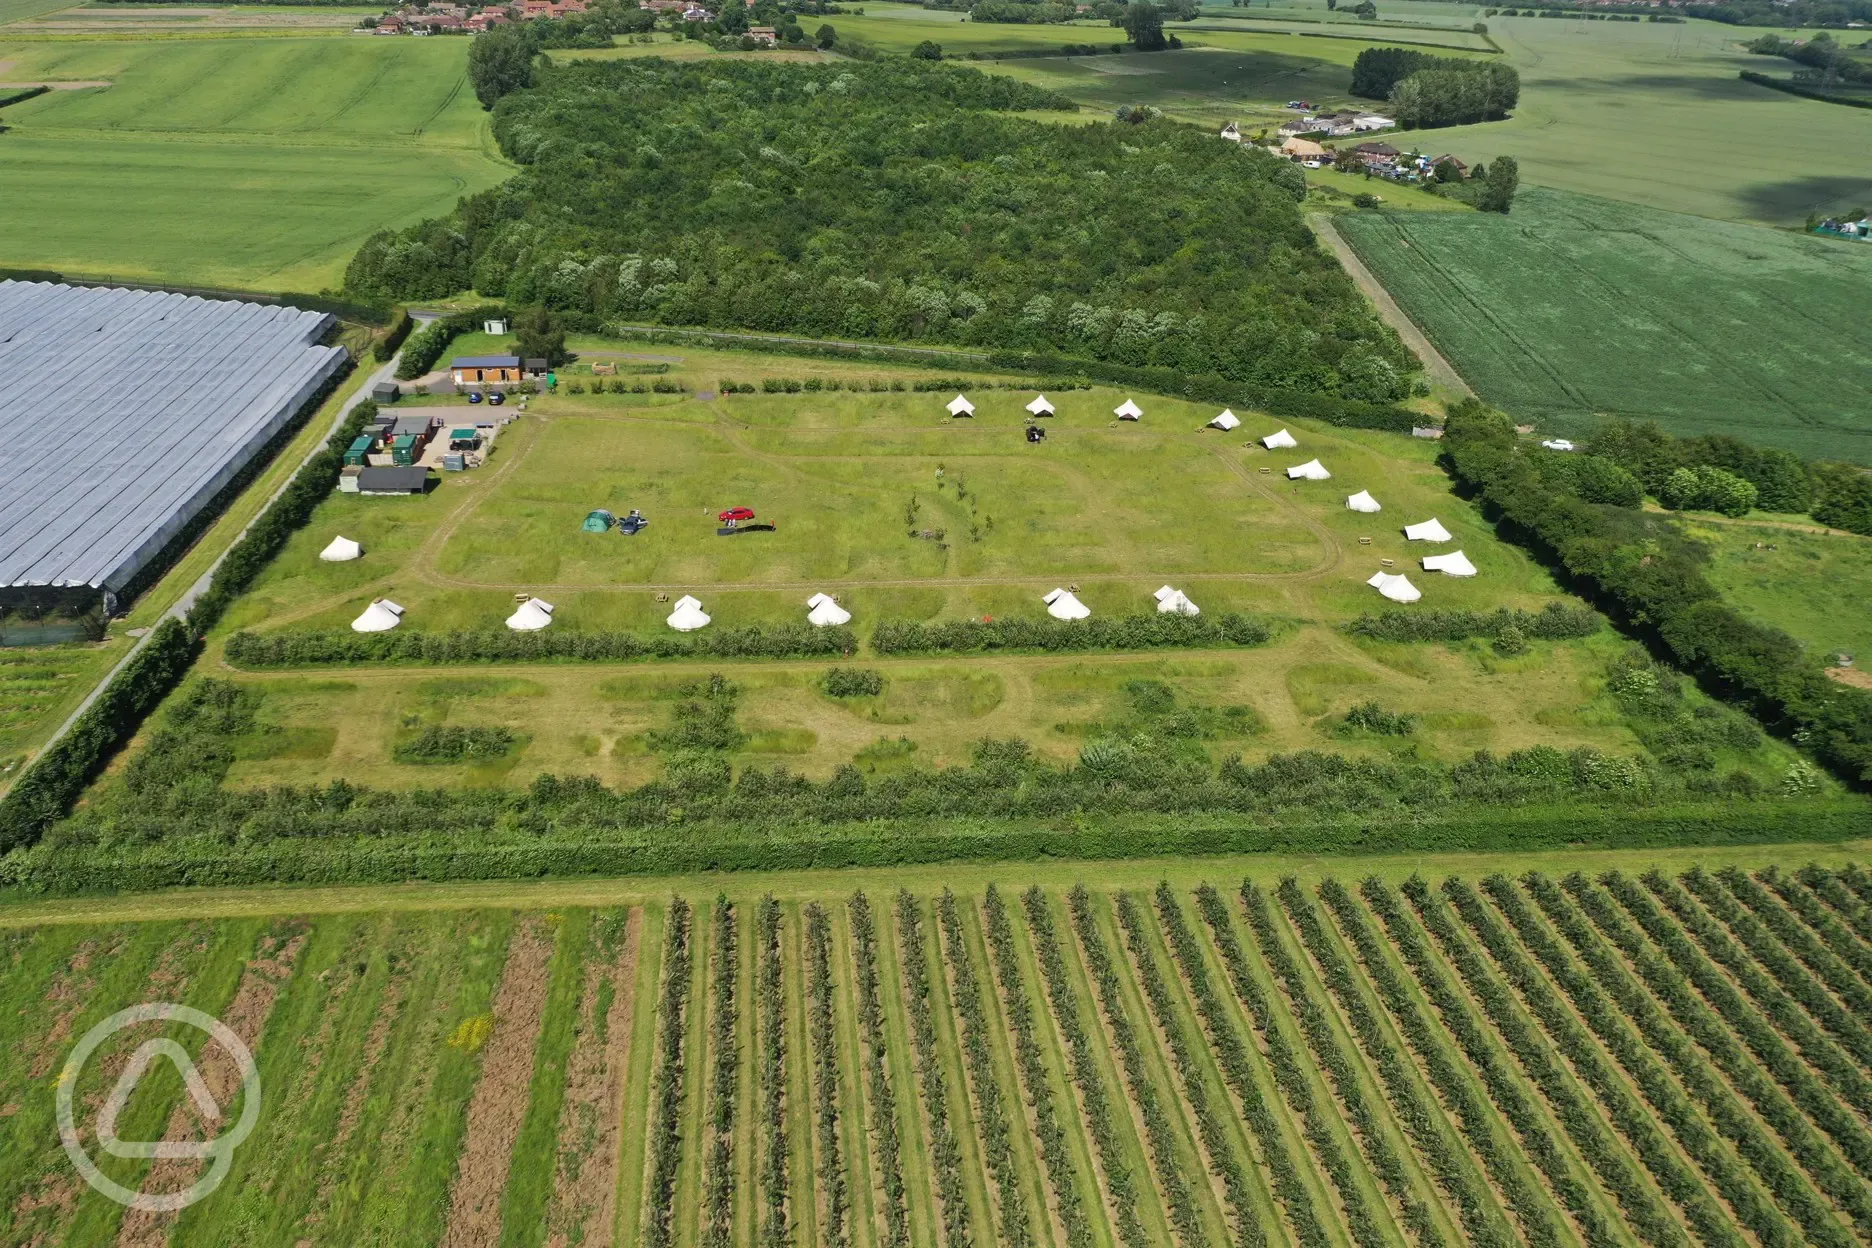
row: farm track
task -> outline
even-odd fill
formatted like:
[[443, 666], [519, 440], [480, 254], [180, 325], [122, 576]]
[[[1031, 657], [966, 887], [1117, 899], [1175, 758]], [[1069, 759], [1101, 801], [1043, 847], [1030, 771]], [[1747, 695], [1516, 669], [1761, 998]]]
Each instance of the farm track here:
[[[1044, 1248], [1531, 1245], [1861, 1245], [1872, 1232], [1872, 1136], [1841, 1084], [1858, 1068], [1801, 1002], [1818, 986], [1848, 1000], [1872, 945], [1833, 915], [1863, 916], [1859, 877], [1820, 868], [1791, 876], [1700, 875], [1308, 885], [1267, 883], [1240, 894], [1108, 882], [1082, 893], [943, 897], [931, 877], [902, 876], [917, 892], [870, 894], [868, 946], [836, 894], [824, 899], [831, 1065], [819, 1065], [809, 986], [808, 897], [779, 902], [775, 963], [754, 900], [734, 891], [733, 1052], [714, 1064], [722, 939], [701, 889], [690, 888], [684, 995], [660, 996], [670, 910], [666, 904], [449, 913], [344, 911], [135, 925], [0, 927], [1, 1042], [28, 1054], [32, 1072], [0, 1071], [0, 1228], [6, 1241], [401, 1243], [414, 1233], [442, 1242], [560, 1246], [642, 1242], [653, 1154], [673, 1162], [665, 1195], [672, 1244], [709, 1243], [706, 1192], [715, 1183], [733, 1248], [936, 1248], [1001, 1244], [1018, 1200], [1029, 1241]], [[42, 1137], [56, 1056], [93, 1020], [152, 993], [191, 1001], [239, 1020], [280, 1100], [224, 1190], [167, 1225], [83, 1194]], [[846, 1233], [830, 1233], [817, 1071], [831, 1068]], [[186, 1097], [173, 1079], [131, 1099], [125, 1129], [187, 1125]], [[884, 1212], [880, 1112], [895, 1124], [906, 1197], [902, 1241]], [[666, 1002], [677, 1004], [675, 1116], [659, 1117], [657, 1054]], [[865, 949], [875, 972], [885, 1083], [875, 1083], [860, 1014]], [[1774, 953], [1724, 896], [1783, 933], [1799, 967]], [[780, 1238], [766, 1187], [776, 1140], [786, 1147]], [[717, 1162], [705, 1127], [722, 1095], [735, 1107]], [[79, 1090], [91, 1103], [130, 1051], [121, 1043]], [[677, 1154], [654, 1147], [658, 1120], [677, 1129]], [[776, 1017], [786, 1050], [766, 1067]], [[774, 1072], [785, 1103], [769, 1117]], [[759, 969], [778, 965], [778, 998]]]

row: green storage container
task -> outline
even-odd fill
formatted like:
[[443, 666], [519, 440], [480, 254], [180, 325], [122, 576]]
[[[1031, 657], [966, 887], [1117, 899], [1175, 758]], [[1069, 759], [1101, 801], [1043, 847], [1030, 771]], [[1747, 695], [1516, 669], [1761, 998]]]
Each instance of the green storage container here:
[[391, 449], [394, 464], [400, 466], [411, 466], [415, 464], [416, 448], [416, 438], [411, 435], [405, 435], [394, 439]]
[[376, 442], [372, 437], [366, 435], [357, 437], [347, 450], [344, 456], [345, 465], [359, 466], [368, 464], [368, 455]]

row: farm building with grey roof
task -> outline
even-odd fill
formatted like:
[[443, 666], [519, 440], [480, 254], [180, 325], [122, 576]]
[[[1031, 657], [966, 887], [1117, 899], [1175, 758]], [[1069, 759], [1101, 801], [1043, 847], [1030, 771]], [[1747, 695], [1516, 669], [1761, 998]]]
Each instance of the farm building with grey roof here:
[[171, 293], [0, 280], [0, 372], [9, 382], [0, 392], [0, 440], [7, 466], [0, 476], [0, 597], [47, 587], [121, 593], [341, 370], [347, 355], [341, 347], [319, 345], [335, 321], [329, 314]]

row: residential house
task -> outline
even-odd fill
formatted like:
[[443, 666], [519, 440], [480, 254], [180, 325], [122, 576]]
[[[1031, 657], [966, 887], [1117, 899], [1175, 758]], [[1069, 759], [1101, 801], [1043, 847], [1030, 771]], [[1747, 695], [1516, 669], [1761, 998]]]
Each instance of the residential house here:
[[1304, 117], [1281, 124], [1276, 133], [1282, 139], [1312, 133], [1321, 128], [1320, 124], [1313, 119]]
[[393, 14], [380, 19], [373, 32], [378, 35], [400, 35], [405, 33], [405, 25], [401, 17]]
[[1460, 175], [1466, 178], [1468, 174], [1468, 165], [1452, 154], [1442, 154], [1429, 159], [1428, 163], [1429, 169], [1434, 170], [1446, 164], [1453, 166]]
[[508, 355], [457, 357], [451, 361], [450, 369], [453, 381], [458, 385], [468, 384], [517, 382], [521, 380], [523, 362], [520, 357]]
[[751, 26], [746, 34], [758, 44], [773, 46], [778, 42], [776, 28], [769, 26]]
[[1313, 130], [1322, 131], [1334, 137], [1350, 135], [1357, 131], [1357, 114], [1345, 112], [1326, 116], [1314, 117], [1313, 122]]
[[703, 22], [713, 20], [714, 14], [698, 5], [691, 4], [681, 12], [683, 20], [687, 22]]
[[1380, 142], [1367, 142], [1356, 145], [1352, 150], [1354, 157], [1371, 169], [1395, 167], [1400, 152], [1393, 146]]
[[1310, 161], [1321, 162], [1330, 159], [1330, 155], [1325, 148], [1316, 142], [1295, 137], [1287, 139], [1278, 149], [1279, 154], [1293, 161], [1304, 162]]

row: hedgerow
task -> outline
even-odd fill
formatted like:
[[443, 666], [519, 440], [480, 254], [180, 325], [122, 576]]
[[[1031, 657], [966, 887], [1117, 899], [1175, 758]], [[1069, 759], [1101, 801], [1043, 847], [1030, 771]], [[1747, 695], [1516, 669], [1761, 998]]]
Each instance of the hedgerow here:
[[[1531, 1014], [1575, 1073], [1598, 1097], [1613, 1125], [1630, 1146], [1631, 1154], [1650, 1171], [1660, 1191], [1681, 1209], [1686, 1222], [1700, 1242], [1738, 1248], [1745, 1242], [1694, 1172], [1680, 1162], [1656, 1122], [1601, 1055], [1589, 1032], [1567, 1008], [1530, 960], [1523, 946], [1502, 927], [1467, 884], [1452, 877], [1441, 887], [1446, 898], [1492, 956], [1501, 974], [1519, 993]], [[1598, 1160], [1602, 1175], [1644, 1242], [1663, 1245], [1682, 1242], [1683, 1234], [1635, 1182], [1635, 1177], [1611, 1141], [1581, 1151]], [[1509, 1002], [1493, 987], [1482, 999], [1505, 1017], [1513, 1013]], [[1485, 968], [1469, 952], [1457, 963], [1485, 981]], [[1427, 923], [1434, 933], [1448, 921], [1439, 909]]]
[[989, 1046], [990, 1030], [980, 984], [968, 951], [952, 891], [945, 888], [935, 904], [942, 935], [940, 945], [953, 987], [953, 1002], [960, 1019], [961, 1056], [974, 1101], [982, 1151], [999, 1196], [1000, 1214], [997, 1243], [1014, 1248], [1025, 1248], [1035, 1241], [1012, 1142], [1013, 1132], [1008, 1110], [997, 1079]]
[[649, 1248], [667, 1248], [673, 1241], [673, 1206], [681, 1146], [680, 1127], [684, 1089], [684, 1044], [691, 961], [691, 910], [685, 899], [673, 896], [669, 908], [663, 955], [663, 976], [658, 1005], [657, 1074], [652, 1088], [649, 1149], [650, 1169], [643, 1242]]
[[636, 633], [606, 630], [546, 629], [530, 632], [501, 629], [437, 632], [403, 628], [381, 633], [358, 633], [348, 630], [284, 631], [260, 634], [236, 633], [226, 643], [227, 662], [245, 668], [393, 663], [443, 664], [548, 661], [612, 662], [648, 658], [779, 658], [836, 656], [851, 652], [857, 645], [855, 634], [843, 627], [818, 628], [805, 624], [730, 627], [687, 633]]
[[1531, 1245], [1559, 1245], [1561, 1235], [1552, 1211], [1512, 1162], [1511, 1154], [1495, 1130], [1495, 1120], [1474, 1086], [1386, 958], [1383, 943], [1377, 939], [1353, 898], [1338, 882], [1328, 879], [1320, 884], [1321, 897], [1360, 958], [1375, 989], [1451, 1111], [1469, 1146], [1517, 1217]]
[[848, 1194], [841, 1152], [839, 1125], [840, 1079], [834, 1011], [830, 921], [823, 907], [817, 901], [808, 903], [805, 910], [805, 934], [808, 978], [807, 989], [807, 1020], [811, 1052], [816, 1152], [815, 1187], [823, 1194], [825, 1210], [822, 1238], [823, 1248], [840, 1248], [848, 1242]]
[[513, 731], [503, 726], [453, 725], [430, 725], [414, 737], [396, 743], [392, 751], [394, 761], [405, 764], [437, 765], [472, 760], [485, 760], [503, 757], [513, 749], [519, 739]]
[[1034, 1014], [1007, 910], [994, 886], [989, 885], [982, 901], [988, 944], [1001, 990], [1003, 1013], [1013, 1038], [1015, 1062], [1032, 1114], [1038, 1152], [1044, 1166], [1068, 1248], [1089, 1248], [1092, 1242], [1085, 1205], [1038, 1039]]
[[780, 905], [770, 893], [761, 899], [756, 914], [757, 956], [756, 983], [760, 1025], [758, 1067], [761, 1124], [760, 1189], [765, 1211], [760, 1224], [760, 1241], [765, 1248], [782, 1248], [790, 1242], [788, 1210], [789, 1159], [786, 1126], [786, 1040], [784, 1022], [785, 990], [781, 954]]
[[[1312, 1196], [1286, 1146], [1274, 1114], [1260, 1093], [1244, 1042], [1207, 973], [1201, 950], [1168, 884], [1160, 882], [1155, 901], [1174, 966], [1186, 984], [1225, 1083], [1239, 1101], [1273, 1179], [1273, 1194], [1281, 1201], [1298, 1242], [1309, 1245], [1329, 1243]], [[1188, 1089], [1201, 1086], [1201, 1069], [1192, 1054], [1203, 1035], [1190, 1036], [1177, 1017], [1170, 990], [1145, 937], [1143, 915], [1128, 893], [1117, 895], [1118, 916], [1148, 1001], [1168, 1042], [1214, 1168], [1220, 1170], [1232, 1204], [1246, 1208], [1250, 1198], [1244, 1167], [1229, 1146], [1225, 1127], [1227, 1103], [1218, 1108], [1204, 1095], [1192, 1096]], [[1239, 1213], [1238, 1240], [1254, 1234], [1259, 1242], [1267, 1242], [1256, 1217]]]
[[[1338, 1190], [1345, 1222], [1354, 1242], [1366, 1248], [1389, 1242], [1356, 1180], [1350, 1160], [1330, 1128], [1328, 1115], [1314, 1099], [1304, 1068], [1277, 1023], [1273, 1006], [1255, 979], [1229, 921], [1228, 909], [1212, 886], [1204, 884], [1196, 892], [1197, 906], [1211, 929], [1231, 984], [1261, 1040], [1277, 1084], [1301, 1125], [1303, 1133]], [[1284, 947], [1264, 959], [1293, 996], [1292, 1013], [1342, 1103], [1373, 1172], [1398, 1203], [1402, 1221], [1423, 1248], [1438, 1248], [1444, 1241], [1413, 1188], [1399, 1157], [1378, 1129], [1370, 1105], [1331, 1029]], [[1194, 983], [1189, 967], [1198, 964], [1199, 948], [1168, 885], [1159, 884], [1157, 902], [1174, 950]], [[1264, 908], [1250, 921], [1259, 936], [1267, 914]]]
[[710, 1026], [712, 1063], [708, 1093], [702, 1241], [708, 1248], [728, 1248], [733, 1236], [736, 1171], [734, 1156], [737, 1135], [739, 1051], [737, 1026], [738, 928], [734, 907], [722, 896], [717, 896], [712, 913], [714, 956], [711, 969], [712, 999]]
[[926, 1112], [926, 1122], [943, 1227], [943, 1241], [947, 1248], [966, 1248], [973, 1243], [959, 1143], [947, 1103], [947, 1094], [931, 1002], [928, 959], [918, 902], [909, 892], [900, 889], [895, 902], [902, 968], [906, 990], [919, 1084]]
[[489, 319], [507, 319], [506, 310], [498, 306], [486, 305], [474, 309], [440, 317], [409, 338], [403, 350], [396, 375], [399, 380], [412, 380], [430, 371], [456, 336], [473, 331]]
[[[1617, 995], [1621, 1007], [1644, 1032], [1646, 1044], [1668, 1057], [1684, 1086], [1703, 1107], [1715, 1127], [1762, 1179], [1773, 1199], [1762, 1196], [1693, 1116], [1666, 1116], [1680, 1140], [1721, 1191], [1739, 1220], [1765, 1242], [1788, 1242], [1790, 1233], [1778, 1204], [1786, 1206], [1810, 1237], [1838, 1243], [1837, 1225], [1798, 1174], [1770, 1144], [1757, 1121], [1743, 1110], [1736, 1096], [1746, 1096], [1764, 1121], [1771, 1125], [1810, 1176], [1845, 1207], [1864, 1204], [1863, 1194], [1856, 1198], [1800, 1116], [1761, 1073], [1762, 1064], [1772, 1070], [1812, 1119], [1842, 1144], [1863, 1133], [1857, 1124], [1842, 1125], [1843, 1110], [1806, 1070], [1796, 1069], [1779, 1043], [1761, 1049], [1782, 1059], [1751, 1063], [1718, 1018], [1737, 1023], [1720, 1005], [1714, 1010], [1648, 948], [1603, 892], [1575, 873], [1566, 879], [1564, 891], [1540, 877], [1529, 876], [1529, 891], [1594, 972], [1595, 980]], [[1580, 917], [1581, 912], [1629, 959], [1630, 973]], [[1683, 1038], [1686, 1031], [1736, 1090], [1731, 1092]], [[1682, 1033], [1668, 1023], [1655, 1002], [1660, 1002], [1684, 1029]], [[1774, 1038], [1754, 1020], [1764, 1043]], [[1634, 973], [1650, 990], [1650, 996], [1632, 978]]]
[[906, 1198], [894, 1095], [890, 1078], [879, 985], [874, 918], [867, 898], [862, 891], [854, 893], [848, 904], [854, 945], [858, 1016], [864, 1039], [871, 1122], [882, 1188], [886, 1242], [893, 1248], [907, 1248], [909, 1237]]
[[1093, 1040], [1084, 1027], [1078, 997], [1069, 977], [1052, 912], [1044, 893], [1035, 885], [1023, 893], [1022, 902], [1055, 1022], [1067, 1046], [1070, 1079], [1078, 1090], [1085, 1121], [1106, 1180], [1106, 1187], [1117, 1224], [1118, 1240], [1127, 1248], [1148, 1248], [1150, 1241], [1138, 1216], [1139, 1194], [1113, 1121], [1114, 1107], [1098, 1064]]
[[[1452, 1201], [1470, 1243], [1504, 1247], [1515, 1242], [1507, 1227], [1494, 1215], [1475, 1175], [1464, 1165], [1440, 1114], [1416, 1083], [1412, 1067], [1400, 1054], [1359, 990], [1353, 972], [1328, 935], [1318, 913], [1292, 877], [1286, 877], [1277, 888], [1278, 899], [1317, 965], [1329, 992], [1337, 1000], [1366, 1057], [1376, 1066], [1394, 1113], [1417, 1148], [1418, 1157]], [[1242, 895], [1251, 915], [1263, 904], [1258, 891], [1245, 882]]]
[[[1787, 1243], [1790, 1233], [1784, 1218], [1722, 1145], [1718, 1132], [1735, 1143], [1744, 1156], [1761, 1145], [1760, 1136], [1739, 1106], [1690, 1045], [1602, 945], [1559, 890], [1541, 876], [1530, 875], [1524, 879], [1530, 893], [1591, 973], [1581, 972], [1540, 925], [1513, 886], [1502, 876], [1490, 877], [1483, 885], [1524, 941], [1574, 1003], [1582, 1018], [1626, 1071], [1678, 1143], [1728, 1205], [1734, 1221], [1751, 1230], [1765, 1243]], [[1717, 1128], [1713, 1131], [1692, 1106], [1694, 1098]], [[1732, 1233], [1718, 1242], [1735, 1242]]]
[[872, 650], [881, 655], [931, 653], [968, 653], [1009, 650], [1052, 652], [1091, 650], [1131, 650], [1180, 647], [1253, 646], [1264, 644], [1273, 636], [1267, 624], [1236, 613], [1195, 616], [1160, 613], [1149, 613], [1069, 621], [1024, 617], [940, 622], [882, 621], [871, 637]]
[[1389, 642], [1451, 642], [1474, 638], [1499, 639], [1510, 629], [1518, 630], [1523, 637], [1544, 640], [1566, 640], [1589, 636], [1603, 625], [1603, 617], [1589, 607], [1551, 602], [1538, 613], [1503, 607], [1491, 612], [1454, 609], [1418, 611], [1387, 610], [1376, 613], [1364, 613], [1343, 627], [1351, 634]]
[[395, 357], [398, 350], [409, 336], [415, 323], [407, 310], [398, 308], [385, 335], [373, 345], [373, 357], [381, 363], [387, 362]]
[[[1090, 894], [1079, 884], [1068, 895], [1068, 909], [1100, 1007], [1118, 1053], [1132, 1103], [1143, 1120], [1146, 1138], [1173, 1227], [1186, 1248], [1196, 1248], [1207, 1243], [1187, 1176], [1176, 1154], [1176, 1134], [1146, 1065], [1141, 1044], [1123, 1004], [1122, 988], [1112, 959], [1091, 913]], [[1238, 1217], [1237, 1238], [1240, 1243], [1265, 1243], [1265, 1236], [1245, 1197], [1231, 1189], [1230, 1202]], [[1190, 1081], [1185, 1070], [1186, 1088]]]
[[[1501, 1041], [1544, 1097], [1579, 1153], [1624, 1210], [1631, 1227], [1646, 1244], [1675, 1245], [1687, 1242], [1681, 1228], [1651, 1196], [1641, 1175], [1606, 1129], [1542, 1034], [1517, 1009], [1509, 993], [1485, 961], [1461, 935], [1446, 908], [1415, 875], [1400, 888]], [[1481, 1036], [1413, 928], [1408, 928], [1392, 895], [1374, 880], [1368, 880], [1361, 890], [1388, 927], [1433, 1002], [1449, 1020], [1451, 1008], [1463, 1013], [1464, 1023], [1452, 1027], [1466, 1048]], [[1583, 1187], [1574, 1184], [1562, 1197], [1570, 1200], [1583, 1194]], [[1603, 1222], [1595, 1215], [1580, 1218], [1582, 1229]], [[1407, 939], [1396, 938], [1398, 927], [1411, 933]], [[1537, 1159], [1544, 1172], [1551, 1159]], [[1605, 1226], [1588, 1235], [1605, 1235]]]

